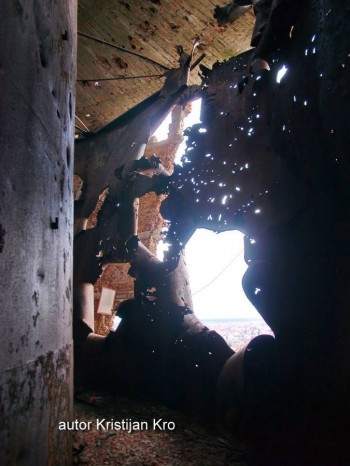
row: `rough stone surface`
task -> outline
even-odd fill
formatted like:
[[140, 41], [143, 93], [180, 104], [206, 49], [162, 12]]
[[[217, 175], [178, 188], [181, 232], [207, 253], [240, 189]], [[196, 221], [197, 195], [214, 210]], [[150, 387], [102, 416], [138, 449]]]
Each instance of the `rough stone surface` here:
[[2, 346], [0, 361], [0, 397], [1, 429], [0, 464], [43, 465], [70, 465], [70, 438], [57, 429], [58, 420], [71, 416], [72, 372], [71, 300], [72, 260], [72, 178], [75, 93], [76, 25], [76, 3], [66, 1], [54, 3], [40, 0], [7, 2], [2, 7], [2, 27], [0, 35], [0, 71], [2, 86], [0, 114], [0, 197], [0, 298], [1, 318], [0, 335]]

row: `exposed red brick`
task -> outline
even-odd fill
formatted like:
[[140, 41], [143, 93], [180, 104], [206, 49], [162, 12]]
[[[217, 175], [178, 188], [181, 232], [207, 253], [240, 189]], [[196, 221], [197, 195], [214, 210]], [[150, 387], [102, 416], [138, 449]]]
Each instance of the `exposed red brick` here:
[[[142, 242], [152, 253], [156, 254], [157, 249], [157, 245], [161, 239], [161, 230], [167, 225], [159, 212], [160, 205], [165, 196], [164, 195], [158, 196], [154, 193], [148, 193], [140, 199], [138, 234]], [[146, 149], [145, 154], [147, 158], [153, 154], [159, 157], [163, 165], [169, 172], [173, 172], [173, 165], [177, 150], [183, 139], [183, 119], [191, 109], [188, 105], [184, 111], [177, 107], [173, 110], [171, 123], [167, 140], [158, 142], [152, 138]], [[130, 264], [119, 263], [121, 264], [110, 264], [104, 271], [101, 277], [95, 285], [95, 309], [97, 310], [99, 300], [102, 287], [110, 288], [116, 291], [114, 306], [117, 307], [119, 303], [134, 296], [134, 279], [127, 274]], [[95, 314], [95, 332], [104, 335], [106, 335], [113, 324], [113, 320], [114, 316], [107, 316], [96, 313]], [[96, 219], [96, 215], [105, 197], [101, 197], [99, 203], [89, 221], [89, 227], [93, 226]]]

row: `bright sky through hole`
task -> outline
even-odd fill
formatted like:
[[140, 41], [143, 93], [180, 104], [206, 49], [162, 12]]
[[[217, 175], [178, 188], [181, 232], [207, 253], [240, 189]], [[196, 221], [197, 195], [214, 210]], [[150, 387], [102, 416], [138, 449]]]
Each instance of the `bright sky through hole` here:
[[277, 72], [276, 78], [276, 82], [279, 84], [281, 82], [288, 70], [288, 69], [284, 64], [281, 69]]
[[[217, 234], [209, 230], [199, 229], [194, 234], [186, 246], [185, 252], [193, 297], [194, 311], [201, 320], [246, 318], [247, 319], [261, 319], [260, 315], [247, 298], [241, 284], [243, 275], [247, 269], [247, 265], [244, 260], [243, 241], [243, 234], [237, 231], [230, 231]], [[201, 99], [192, 102], [192, 112], [184, 119], [184, 129], [200, 122]], [[159, 141], [167, 138], [169, 125], [172, 117], [168, 116], [154, 134]], [[185, 140], [179, 148], [174, 162], [178, 163], [186, 148]], [[162, 258], [166, 245], [159, 243], [158, 256]]]
[[[185, 129], [194, 125], [201, 122], [200, 118], [201, 106], [201, 99], [196, 99], [192, 104], [191, 112], [184, 119], [184, 127]], [[185, 137], [183, 141], [180, 145], [177, 151], [175, 158], [175, 163], [177, 164], [181, 163], [180, 161], [183, 154], [184, 154], [186, 147], [186, 142], [188, 138], [189, 137]]]
[[[192, 107], [191, 111], [184, 120], [184, 129], [200, 122], [201, 99], [198, 99], [192, 102]], [[170, 126], [172, 120], [170, 112], [169, 114], [158, 128], [153, 135], [157, 138], [158, 142], [167, 139], [169, 128], [169, 124]], [[178, 150], [176, 161], [177, 163], [185, 151], [186, 145], [185, 141], [183, 141]]]
[[170, 125], [172, 121], [172, 117], [171, 112], [170, 112], [161, 124], [153, 134], [157, 139], [158, 141], [162, 141], [168, 138], [169, 126]]
[[218, 234], [204, 229], [198, 229], [187, 243], [185, 251], [186, 261], [188, 267], [194, 307], [194, 311], [201, 320], [216, 319], [233, 319], [237, 318], [260, 319], [262, 318], [247, 298], [242, 287], [242, 277], [247, 268], [244, 258], [243, 234], [237, 231], [229, 231]]

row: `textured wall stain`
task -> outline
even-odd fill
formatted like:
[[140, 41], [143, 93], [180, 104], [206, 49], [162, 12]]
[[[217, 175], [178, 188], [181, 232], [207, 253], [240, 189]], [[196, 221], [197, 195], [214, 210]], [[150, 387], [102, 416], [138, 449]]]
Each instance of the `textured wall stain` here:
[[[51, 351], [24, 366], [19, 371], [17, 367], [8, 371], [0, 389], [0, 412], [2, 419], [2, 423], [0, 427], [0, 436], [3, 432], [11, 430], [16, 419], [19, 415], [28, 421], [36, 414], [36, 428], [39, 432], [43, 425], [47, 426], [47, 444], [49, 455], [47, 461], [48, 465], [70, 464], [70, 440], [68, 435], [61, 435], [56, 427], [64, 414], [70, 413], [71, 399], [70, 391], [71, 373], [71, 347], [67, 345], [55, 353]], [[10, 457], [13, 445], [19, 444], [18, 450], [25, 452], [25, 438], [27, 434], [24, 429], [22, 441], [13, 434], [7, 447], [10, 451], [4, 451], [5, 457]], [[53, 405], [52, 399], [57, 400]]]
[[15, 10], [18, 16], [22, 16], [24, 11], [22, 6], [20, 2], [18, 1], [20, 0], [15, 0], [14, 3]]
[[35, 316], [34, 314], [32, 317], [33, 321], [33, 326], [36, 327], [38, 316], [39, 318], [40, 313], [38, 311]]
[[2, 252], [5, 244], [5, 233], [6, 233], [4, 229], [0, 223], [0, 253]]
[[39, 293], [36, 291], [35, 290], [32, 296], [33, 301], [35, 302], [36, 306], [38, 306], [39, 298]]

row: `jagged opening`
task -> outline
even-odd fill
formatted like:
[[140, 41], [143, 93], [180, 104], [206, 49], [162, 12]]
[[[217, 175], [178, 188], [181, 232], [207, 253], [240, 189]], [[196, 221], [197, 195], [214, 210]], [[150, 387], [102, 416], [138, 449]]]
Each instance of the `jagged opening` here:
[[236, 231], [229, 231], [218, 234], [204, 229], [198, 229], [187, 243], [186, 250], [186, 260], [189, 273], [194, 307], [194, 311], [204, 324], [220, 333], [231, 347], [236, 351], [253, 338], [260, 334], [274, 334], [251, 303], [246, 296], [242, 287], [242, 278], [248, 267], [244, 259], [243, 233]]
[[[204, 324], [220, 333], [231, 347], [236, 351], [246, 344], [253, 338], [260, 334], [274, 334], [248, 299], [242, 287], [242, 278], [248, 266], [244, 259], [244, 234], [238, 231], [228, 231], [218, 234], [206, 229], [198, 229], [187, 243], [185, 251], [187, 266], [190, 278], [194, 310], [197, 316]], [[198, 99], [192, 103], [190, 113], [184, 118], [183, 125], [185, 129], [201, 122], [200, 116], [202, 99]], [[171, 113], [153, 135], [160, 141], [167, 138], [171, 117]], [[181, 159], [186, 150], [187, 136], [177, 150], [175, 163], [181, 164]], [[162, 241], [158, 245], [158, 257], [162, 259], [168, 245]]]
[[171, 125], [172, 121], [172, 114], [171, 111], [168, 115], [153, 134], [152, 138], [156, 138], [158, 142], [162, 141], [167, 140], [169, 131], [169, 126]]

